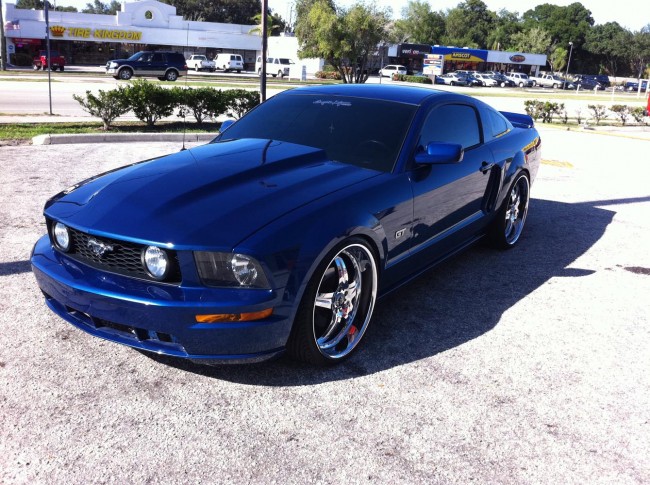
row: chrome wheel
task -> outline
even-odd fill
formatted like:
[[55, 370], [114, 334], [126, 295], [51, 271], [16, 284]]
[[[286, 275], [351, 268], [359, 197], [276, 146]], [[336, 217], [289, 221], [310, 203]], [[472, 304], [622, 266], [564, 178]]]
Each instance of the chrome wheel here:
[[313, 305], [313, 336], [319, 352], [330, 359], [338, 359], [347, 355], [356, 347], [365, 333], [373, 311], [377, 292], [377, 269], [374, 257], [368, 248], [361, 244], [352, 244], [339, 251], [329, 263], [320, 280]]
[[119, 78], [123, 80], [128, 80], [132, 78], [133, 73], [130, 69], [126, 68], [119, 71]]
[[378, 281], [377, 263], [373, 251], [363, 239], [353, 237], [333, 249], [320, 263], [311, 277], [301, 301], [292, 330], [287, 343], [287, 351], [293, 358], [317, 365], [325, 365], [337, 363], [345, 359], [357, 348], [365, 333], [372, 316], [377, 295]]
[[509, 197], [506, 201], [504, 238], [506, 243], [511, 246], [515, 244], [521, 235], [524, 225], [528, 209], [529, 197], [529, 183], [526, 176], [522, 174], [513, 185], [510, 191]]

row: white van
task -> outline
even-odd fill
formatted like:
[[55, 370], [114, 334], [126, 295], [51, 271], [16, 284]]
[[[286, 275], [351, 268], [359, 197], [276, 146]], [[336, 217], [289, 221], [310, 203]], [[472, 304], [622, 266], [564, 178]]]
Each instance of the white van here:
[[[282, 77], [289, 76], [290, 68], [294, 63], [293, 61], [287, 58], [278, 58], [268, 57], [266, 61], [266, 71], [267, 75], [274, 77], [278, 76], [282, 78]], [[261, 56], [257, 56], [255, 69], [258, 75], [261, 75]]]
[[214, 61], [217, 69], [227, 72], [231, 71], [235, 71], [240, 74], [244, 67], [243, 59], [241, 55], [237, 54], [227, 53], [220, 53], [215, 56]]

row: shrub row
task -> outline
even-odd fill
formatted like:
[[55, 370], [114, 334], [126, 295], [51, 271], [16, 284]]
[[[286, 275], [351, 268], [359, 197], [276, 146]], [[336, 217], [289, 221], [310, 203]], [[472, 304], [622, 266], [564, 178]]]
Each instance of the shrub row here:
[[241, 89], [219, 90], [207, 87], [197, 88], [185, 88], [176, 86], [168, 89], [140, 78], [127, 85], [108, 91], [100, 90], [96, 95], [87, 90], [85, 96], [72, 95], [86, 112], [102, 120], [104, 130], [110, 129], [111, 123], [120, 116], [132, 111], [137, 118], [151, 128], [159, 119], [172, 115], [177, 108], [179, 116], [193, 115], [199, 126], [207, 119], [213, 119], [221, 115], [238, 118], [260, 103], [259, 92]]
[[316, 78], [321, 79], [337, 80], [341, 80], [342, 78], [341, 74], [337, 71], [317, 71], [315, 74]]
[[[603, 105], [598, 104], [596, 105], [587, 105], [591, 113], [591, 119], [595, 120], [597, 125], [611, 114], [618, 118], [624, 126], [631, 117], [638, 123], [643, 123], [644, 117], [648, 115], [644, 107], [632, 107], [625, 105], [613, 105], [609, 108]], [[558, 115], [564, 124], [568, 123], [568, 115], [563, 103], [535, 100], [526, 100], [524, 103], [526, 113], [536, 121], [541, 118], [543, 123], [548, 123], [552, 122], [554, 116]], [[575, 117], [578, 124], [582, 123], [584, 119], [582, 111], [579, 107], [575, 112]]]
[[429, 84], [433, 84], [433, 81], [429, 77], [423, 76], [406, 75], [400, 74], [393, 74], [393, 81], [401, 81], [414, 83]]

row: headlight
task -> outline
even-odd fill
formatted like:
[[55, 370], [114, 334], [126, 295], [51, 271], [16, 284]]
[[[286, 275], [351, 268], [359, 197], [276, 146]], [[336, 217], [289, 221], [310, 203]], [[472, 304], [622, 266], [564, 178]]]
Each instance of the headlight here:
[[143, 254], [143, 264], [151, 276], [158, 280], [163, 280], [167, 274], [170, 266], [169, 261], [169, 257], [165, 251], [155, 246], [148, 246]]
[[110, 62], [108, 67], [110, 68], [114, 68], [118, 67], [118, 63], [114, 62]]
[[208, 286], [223, 287], [268, 288], [269, 284], [265, 274], [259, 262], [252, 257], [236, 253], [209, 252], [205, 251], [197, 251], [194, 254], [199, 275], [203, 283]]
[[63, 223], [55, 222], [53, 230], [53, 234], [55, 243], [58, 248], [63, 251], [68, 251], [70, 247], [70, 234], [68, 228]]

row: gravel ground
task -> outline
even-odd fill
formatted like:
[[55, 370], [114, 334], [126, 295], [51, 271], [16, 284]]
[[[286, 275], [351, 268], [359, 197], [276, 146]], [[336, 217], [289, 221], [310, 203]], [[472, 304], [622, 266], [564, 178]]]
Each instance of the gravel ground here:
[[650, 479], [650, 197], [649, 141], [584, 133], [543, 130], [545, 163], [534, 186], [528, 223], [518, 247], [505, 253], [478, 246], [381, 301], [361, 352], [342, 366], [324, 371], [282, 360], [255, 366], [203, 367], [145, 354], [89, 336], [56, 317], [45, 307], [27, 262], [33, 242], [45, 231], [41, 211], [47, 197], [77, 181], [111, 167], [179, 149], [173, 144], [114, 144], [0, 147], [0, 483], [393, 483], [648, 483]]

